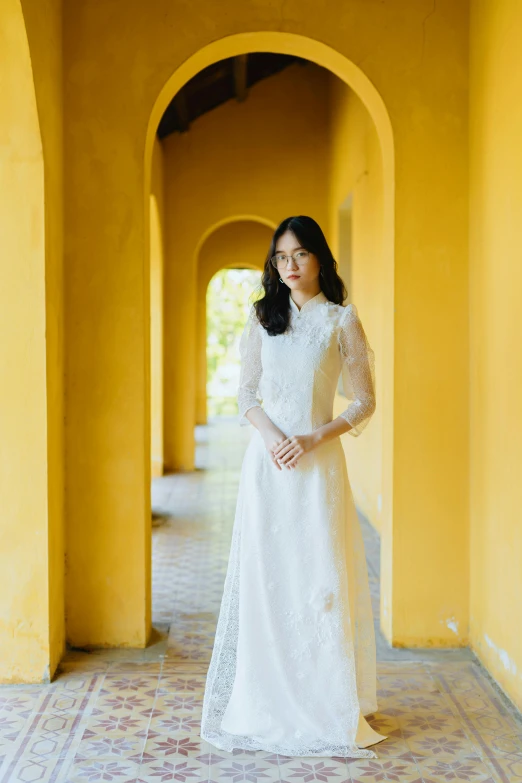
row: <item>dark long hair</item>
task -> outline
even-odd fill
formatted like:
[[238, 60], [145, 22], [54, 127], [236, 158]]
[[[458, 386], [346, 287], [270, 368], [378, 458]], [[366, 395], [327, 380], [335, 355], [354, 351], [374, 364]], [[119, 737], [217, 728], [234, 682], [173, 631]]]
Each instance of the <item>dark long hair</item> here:
[[271, 336], [284, 333], [288, 327], [290, 315], [289, 288], [279, 281], [279, 273], [270, 260], [275, 253], [277, 240], [287, 231], [291, 231], [295, 236], [302, 247], [315, 254], [321, 267], [319, 278], [320, 286], [327, 299], [336, 304], [342, 304], [347, 295], [346, 287], [337, 272], [337, 263], [332, 254], [322, 230], [317, 222], [309, 216], [302, 215], [285, 218], [279, 225], [274, 232], [265, 262], [261, 282], [265, 295], [254, 303], [257, 317], [261, 324]]

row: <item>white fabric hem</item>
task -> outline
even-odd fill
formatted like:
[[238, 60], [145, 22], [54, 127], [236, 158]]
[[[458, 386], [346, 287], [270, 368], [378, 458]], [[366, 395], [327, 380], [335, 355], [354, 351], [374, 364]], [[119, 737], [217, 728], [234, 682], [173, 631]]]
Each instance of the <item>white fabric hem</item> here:
[[[231, 735], [225, 737], [223, 732], [217, 735], [201, 732], [201, 738], [221, 751], [231, 752], [238, 750], [260, 750], [290, 757], [307, 757], [311, 756], [357, 758], [379, 758], [375, 752], [364, 748], [341, 745], [334, 747], [330, 742], [327, 746], [320, 746], [314, 749], [298, 747], [286, 747], [258, 742], [253, 737], [242, 743], [240, 737]], [[381, 739], [387, 739], [384, 735]]]

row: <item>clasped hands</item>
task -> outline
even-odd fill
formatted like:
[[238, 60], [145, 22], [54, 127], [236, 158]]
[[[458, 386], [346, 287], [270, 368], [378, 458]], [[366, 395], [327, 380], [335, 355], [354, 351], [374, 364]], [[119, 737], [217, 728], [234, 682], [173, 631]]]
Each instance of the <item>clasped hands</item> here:
[[318, 445], [317, 439], [314, 433], [303, 435], [294, 435], [287, 437], [282, 433], [271, 431], [263, 435], [264, 442], [275, 466], [280, 470], [284, 468], [291, 469], [295, 468], [300, 458]]

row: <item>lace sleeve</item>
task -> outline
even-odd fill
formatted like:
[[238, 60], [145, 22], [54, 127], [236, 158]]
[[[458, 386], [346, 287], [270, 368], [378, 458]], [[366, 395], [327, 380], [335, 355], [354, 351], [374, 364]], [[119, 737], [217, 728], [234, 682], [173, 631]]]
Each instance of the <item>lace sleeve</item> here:
[[237, 399], [240, 418], [239, 423], [242, 427], [251, 423], [244, 415], [251, 407], [259, 406], [258, 391], [262, 371], [261, 354], [261, 328], [257, 318], [254, 306], [252, 305], [248, 318], [240, 339], [239, 348], [241, 363], [239, 383], [237, 394]]
[[339, 332], [339, 342], [342, 361], [342, 380], [344, 393], [348, 399], [352, 400], [348, 406], [340, 415], [348, 421], [353, 427], [348, 432], [355, 437], [359, 435], [366, 426], [374, 412], [376, 407], [375, 394], [375, 360], [374, 353], [369, 344], [361, 322], [354, 304], [350, 304], [345, 307], [341, 316]]

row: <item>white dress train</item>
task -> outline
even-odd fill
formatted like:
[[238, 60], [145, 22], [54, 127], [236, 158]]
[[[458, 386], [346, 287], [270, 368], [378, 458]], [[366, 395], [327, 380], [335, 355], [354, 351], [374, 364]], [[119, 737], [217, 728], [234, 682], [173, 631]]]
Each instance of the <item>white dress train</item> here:
[[[387, 738], [373, 730], [364, 716], [376, 711], [376, 654], [372, 611], [363, 540], [351, 490], [341, 440], [337, 436], [301, 457], [294, 470], [278, 470], [272, 463], [259, 432], [254, 430], [242, 463], [228, 566], [204, 695], [200, 736], [220, 750], [263, 750], [287, 756], [378, 757], [368, 746]], [[309, 433], [332, 419], [333, 401], [340, 374], [349, 404], [341, 415], [352, 425], [351, 434], [358, 437], [375, 410], [375, 358], [353, 303], [345, 307], [331, 303], [321, 291], [299, 309], [290, 297], [290, 326], [284, 334], [271, 337], [259, 323], [252, 307], [240, 341], [241, 369], [238, 399], [241, 426], [250, 424], [244, 412], [260, 403], [271, 420], [287, 435]]]

